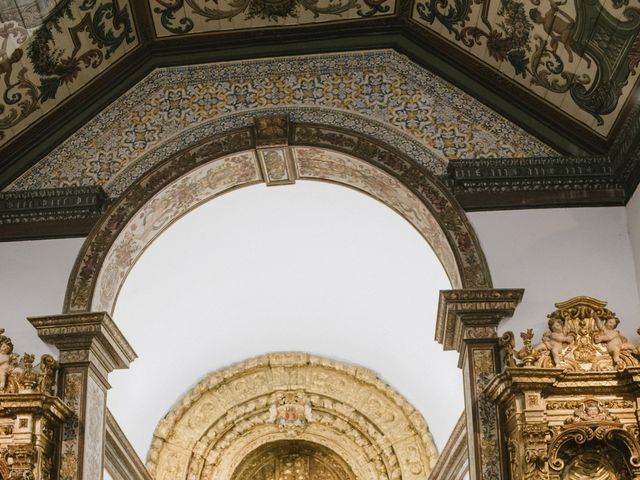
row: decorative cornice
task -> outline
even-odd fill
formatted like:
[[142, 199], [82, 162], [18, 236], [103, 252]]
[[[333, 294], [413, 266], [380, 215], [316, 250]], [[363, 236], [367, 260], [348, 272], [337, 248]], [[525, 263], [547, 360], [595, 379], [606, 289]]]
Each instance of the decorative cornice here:
[[136, 452], [110, 411], [106, 410], [106, 417], [105, 442], [105, 468], [113, 480], [153, 480], [145, 465]]
[[447, 172], [442, 180], [466, 210], [486, 210], [496, 208], [523, 208], [557, 206], [624, 205], [625, 197], [624, 185], [614, 173], [614, 166], [607, 156], [595, 156], [593, 157], [542, 157], [458, 160], [449, 162]]
[[100, 186], [72, 187], [35, 190], [28, 190], [0, 193], [0, 241], [33, 238], [42, 238], [60, 236], [75, 236], [86, 235], [94, 223], [106, 209], [108, 202], [108, 197]]
[[52, 316], [29, 318], [30, 323], [35, 327], [42, 340], [57, 347], [60, 351], [59, 364], [64, 365], [76, 363], [92, 363], [105, 378], [112, 371], [116, 369], [126, 369], [137, 356], [121, 332], [106, 312], [97, 312], [93, 313], [69, 314]]
[[469, 471], [469, 459], [468, 444], [466, 424], [466, 414], [463, 412], [456, 424], [448, 440], [439, 456], [438, 460], [427, 480], [463, 480]]
[[524, 293], [524, 289], [464, 289], [462, 290], [444, 290], [440, 291], [436, 328], [436, 341], [443, 345], [445, 350], [455, 350], [462, 353], [463, 341], [469, 339], [497, 338], [497, 326], [503, 318], [512, 316]]
[[19, 413], [32, 412], [41, 413], [49, 417], [58, 421], [63, 421], [72, 415], [72, 410], [67, 404], [57, 397], [42, 393], [17, 393], [15, 394], [4, 394], [0, 395], [0, 411], [5, 416], [11, 416]]

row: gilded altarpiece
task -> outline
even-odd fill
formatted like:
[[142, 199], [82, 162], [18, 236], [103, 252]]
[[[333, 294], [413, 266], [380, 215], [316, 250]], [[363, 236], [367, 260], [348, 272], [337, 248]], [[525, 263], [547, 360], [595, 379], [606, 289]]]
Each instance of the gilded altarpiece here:
[[11, 339], [4, 334], [4, 329], [0, 329], [0, 478], [4, 480], [48, 480], [55, 477], [56, 450], [63, 421], [72, 416], [72, 411], [62, 400], [55, 396], [57, 363], [51, 355], [42, 355], [39, 364], [34, 365], [36, 356], [26, 353], [21, 356], [15, 353]]
[[578, 297], [556, 304], [557, 309], [548, 316], [548, 329], [537, 344], [531, 329], [521, 334], [523, 347], [516, 350], [514, 336], [510, 331], [502, 337], [505, 370], [493, 379], [486, 390], [487, 395], [501, 406], [505, 413], [507, 445], [512, 479], [569, 480], [623, 480], [640, 479], [640, 433], [638, 420], [640, 395], [640, 348], [630, 343], [617, 329], [620, 321], [604, 302], [588, 297]]

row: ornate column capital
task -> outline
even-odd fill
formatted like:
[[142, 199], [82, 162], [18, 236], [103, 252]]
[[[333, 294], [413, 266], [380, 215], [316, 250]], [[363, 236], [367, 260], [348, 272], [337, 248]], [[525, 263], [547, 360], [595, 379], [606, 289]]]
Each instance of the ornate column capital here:
[[44, 341], [57, 347], [60, 352], [60, 393], [66, 404], [71, 407], [72, 417], [64, 423], [57, 479], [62, 480], [101, 480], [103, 471], [106, 407], [106, 395], [109, 387], [108, 374], [116, 369], [125, 369], [137, 357], [134, 351], [113, 321], [106, 312], [88, 312], [32, 318], [28, 319]]
[[136, 359], [137, 355], [114, 322], [106, 312], [94, 312], [29, 318], [30, 323], [35, 327], [42, 340], [57, 347], [60, 352], [59, 362], [61, 366], [67, 366], [72, 364], [91, 363], [100, 374], [105, 382], [109, 373], [116, 369], [126, 369], [132, 361]]
[[512, 316], [524, 293], [524, 289], [461, 289], [459, 290], [444, 290], [440, 292], [436, 329], [436, 341], [443, 345], [444, 350], [454, 350], [463, 353], [463, 340], [474, 338], [497, 338], [497, 325], [503, 318]]
[[524, 289], [462, 289], [441, 291], [440, 295], [436, 329], [436, 340], [443, 345], [445, 350], [456, 350], [460, 355], [458, 364], [463, 373], [465, 388], [465, 407], [467, 426], [467, 442], [469, 446], [469, 473], [471, 480], [499, 480], [508, 472], [499, 412], [486, 396], [485, 389], [489, 382], [500, 370], [499, 341], [497, 337], [497, 328], [500, 321], [504, 318], [512, 315], [523, 296]]

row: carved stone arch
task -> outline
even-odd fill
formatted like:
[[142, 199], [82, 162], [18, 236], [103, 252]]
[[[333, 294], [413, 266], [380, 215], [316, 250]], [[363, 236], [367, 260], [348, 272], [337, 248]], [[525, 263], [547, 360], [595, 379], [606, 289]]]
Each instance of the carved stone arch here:
[[[83, 245], [69, 280], [64, 307], [64, 313], [92, 311], [112, 311], [119, 291], [128, 273], [147, 246], [177, 219], [208, 200], [233, 189], [262, 182], [273, 183], [293, 182], [297, 179], [322, 180], [353, 187], [378, 199], [405, 217], [428, 241], [443, 265], [454, 288], [491, 288], [490, 273], [478, 240], [463, 210], [443, 184], [421, 165], [394, 148], [362, 134], [327, 125], [287, 123], [284, 136], [280, 138], [261, 138], [262, 133], [254, 127], [246, 127], [227, 132], [186, 147], [140, 176], [114, 203], [95, 226]], [[285, 178], [275, 180], [266, 169], [265, 154], [281, 162]]]
[[437, 459], [437, 451], [425, 420], [408, 402], [369, 370], [302, 353], [272, 353], [243, 362], [211, 374], [185, 395], [157, 426], [147, 460], [147, 467], [156, 480], [229, 480], [248, 457], [259, 448], [268, 448], [276, 442], [297, 441], [317, 445], [341, 458], [357, 480], [402, 480], [427, 478]]

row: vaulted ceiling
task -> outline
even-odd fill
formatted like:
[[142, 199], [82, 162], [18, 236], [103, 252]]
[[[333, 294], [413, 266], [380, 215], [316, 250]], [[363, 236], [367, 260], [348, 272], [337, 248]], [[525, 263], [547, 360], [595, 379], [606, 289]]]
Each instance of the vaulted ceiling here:
[[[484, 111], [484, 104], [505, 118], [487, 131], [520, 146], [502, 151], [451, 149], [434, 152], [445, 167], [439, 174], [466, 208], [601, 204], [623, 204], [640, 179], [638, 63], [640, 59], [640, 2], [636, 0], [135, 0], [33, 0], [21, 2], [0, 2], [0, 189], [31, 188], [23, 174], [47, 157], [85, 123], [159, 67], [335, 52], [392, 49], [453, 85], [451, 92], [443, 86], [438, 103], [449, 102], [456, 112], [469, 102], [455, 92], [459, 88], [480, 101], [478, 111]], [[41, 26], [18, 11], [49, 12]], [[531, 140], [522, 141], [502, 129], [509, 123], [508, 131], [522, 130]]]

